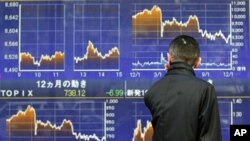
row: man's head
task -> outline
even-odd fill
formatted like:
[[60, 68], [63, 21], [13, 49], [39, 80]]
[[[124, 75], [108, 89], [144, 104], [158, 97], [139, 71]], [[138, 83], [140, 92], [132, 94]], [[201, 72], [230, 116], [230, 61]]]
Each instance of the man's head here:
[[168, 51], [168, 64], [166, 64], [166, 68], [169, 69], [170, 64], [174, 62], [182, 62], [186, 63], [190, 65], [194, 68], [198, 67], [201, 61], [200, 54], [199, 43], [193, 38], [189, 36], [185, 35], [181, 35], [177, 37], [170, 43], [170, 45]]

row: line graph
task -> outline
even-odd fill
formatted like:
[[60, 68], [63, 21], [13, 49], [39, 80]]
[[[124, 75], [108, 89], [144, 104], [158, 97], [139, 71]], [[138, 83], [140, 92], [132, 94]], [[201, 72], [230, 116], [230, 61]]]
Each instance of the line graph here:
[[233, 20], [232, 10], [233, 6], [231, 3], [223, 4], [213, 3], [209, 3], [200, 4], [202, 3], [172, 4], [167, 4], [163, 3], [156, 5], [150, 4], [136, 3], [134, 7], [132, 19], [132, 30], [133, 50], [132, 57], [133, 55], [132, 67], [132, 71], [164, 71], [164, 66], [167, 62], [166, 57], [167, 52], [167, 47], [173, 38], [181, 34], [189, 35], [196, 38], [200, 43], [202, 63], [197, 70], [202, 71], [229, 70], [233, 70], [233, 63], [236, 58], [234, 57], [236, 53], [233, 50], [235, 38], [234, 35], [234, 29], [235, 23]]
[[87, 101], [83, 102], [78, 102], [73, 104], [69, 102], [64, 102], [62, 103], [58, 102], [54, 103], [49, 102], [44, 103], [40, 102], [33, 102], [29, 105], [22, 103], [13, 104], [15, 103], [9, 103], [9, 117], [6, 121], [6, 125], [7, 135], [8, 140], [24, 139], [28, 140], [33, 139], [43, 139], [56, 141], [59, 140], [80, 140], [87, 141], [91, 140], [98, 141], [106, 141], [106, 137], [105, 120], [106, 120], [105, 111], [106, 103], [100, 102], [96, 102]]
[[63, 68], [64, 62], [64, 53], [60, 52], [55, 52], [55, 54], [51, 56], [45, 55], [41, 55], [40, 59], [38, 60], [36, 60], [29, 52], [25, 53], [21, 53], [20, 57], [21, 63], [21, 68], [25, 68], [27, 69], [29, 68], [34, 69], [34, 68], [43, 66], [47, 69], [54, 69], [55, 63], [58, 67], [59, 68]]
[[[159, 37], [161, 38], [168, 37], [169, 32], [180, 32], [180, 31], [184, 33], [196, 33], [200, 34], [202, 38], [206, 38], [210, 40], [216, 40], [220, 38], [226, 42], [224, 43], [228, 43], [231, 39], [231, 33], [227, 36], [224, 35], [220, 29], [219, 31], [214, 33], [214, 34], [210, 33], [206, 30], [201, 29], [200, 26], [199, 18], [195, 15], [191, 15], [189, 16], [187, 21], [186, 22], [180, 21], [176, 21], [178, 20], [174, 17], [170, 20], [163, 21], [162, 17], [162, 12], [161, 8], [155, 5], [151, 10], [145, 9], [143, 11], [136, 14], [132, 17], [133, 27], [133, 32], [134, 38], [138, 39], [148, 39], [145, 37], [151, 38], [155, 37], [150, 35], [152, 34], [156, 34], [156, 38]], [[231, 10], [231, 4], [229, 7], [230, 7]], [[151, 33], [146, 33], [149, 32]]]
[[[147, 51], [149, 52], [143, 51], [136, 51], [135, 53], [134, 51], [133, 57], [138, 61], [132, 63], [133, 69], [131, 70], [137, 70], [146, 71], [151, 70], [164, 71], [164, 65], [168, 62], [166, 58], [167, 54], [160, 51]], [[234, 54], [230, 51], [202, 51], [200, 55], [202, 59], [202, 61], [199, 68], [194, 69], [196, 70], [232, 70], [233, 65], [232, 62], [232, 54]], [[148, 57], [148, 56], [152, 56], [153, 57]], [[150, 61], [147, 60], [151, 59], [150, 60]]]
[[120, 12], [120, 6], [117, 4], [75, 4], [74, 7], [74, 67], [74, 71], [116, 71], [120, 69], [120, 16], [119, 18]]
[[65, 10], [64, 5], [60, 4], [21, 4], [19, 7], [19, 68], [20, 71], [64, 71], [65, 67], [64, 63], [65, 45], [65, 14]]
[[102, 54], [102, 53], [98, 51], [98, 49], [94, 47], [94, 44], [90, 41], [89, 41], [86, 53], [82, 58], [80, 57], [76, 57], [74, 58], [76, 66], [74, 67], [79, 68], [85, 68], [92, 69], [90, 68], [97, 69], [99, 66], [101, 70], [102, 69], [106, 69], [110, 67], [111, 70], [113, 68], [110, 66], [118, 66], [119, 64], [118, 59], [119, 61], [119, 49], [116, 47], [114, 47], [110, 50], [109, 50], [107, 54], [103, 55]]
[[[164, 70], [164, 66], [167, 62], [166, 57], [164, 57], [164, 53], [163, 52], [155, 51], [150, 51], [147, 53], [144, 51], [137, 51], [136, 53], [135, 51], [133, 55], [134, 57], [137, 61], [138, 62], [133, 62], [132, 64], [134, 67], [133, 71], [134, 70], [141, 70], [139, 69], [147, 70], [151, 70], [151, 68], [155, 70]], [[152, 57], [147, 57], [149, 56], [154, 56]], [[150, 60], [150, 61], [147, 60], [151, 59]], [[148, 69], [145, 69], [146, 68]]]
[[147, 141], [151, 141], [153, 133], [153, 128], [151, 122], [150, 123], [151, 116], [149, 112], [146, 108], [144, 104], [144, 102], [134, 102], [134, 120], [135, 126], [133, 134], [133, 138], [132, 141], [140, 141], [144, 140]]
[[139, 141], [143, 140], [148, 141], [152, 141], [152, 136], [154, 131], [152, 125], [148, 120], [146, 124], [146, 127], [143, 128], [143, 131], [142, 128], [141, 120], [138, 120], [137, 122], [137, 126], [134, 131], [134, 136], [132, 140], [133, 141]]

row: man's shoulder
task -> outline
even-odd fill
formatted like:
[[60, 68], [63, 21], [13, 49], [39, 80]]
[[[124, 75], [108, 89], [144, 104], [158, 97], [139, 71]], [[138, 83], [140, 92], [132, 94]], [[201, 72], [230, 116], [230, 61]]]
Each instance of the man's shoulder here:
[[212, 83], [211, 85], [212, 81], [208, 80], [200, 79], [202, 78], [195, 77], [196, 81], [204, 86], [210, 87], [214, 87]]
[[173, 84], [175, 85], [174, 86], [178, 85], [178, 86], [186, 88], [187, 87], [191, 89], [198, 89], [203, 90], [208, 88], [212, 88], [214, 87], [211, 81], [202, 79], [198, 77], [194, 76], [187, 75], [186, 75], [179, 76], [175, 76], [180, 78], [168, 77], [170, 78], [166, 77], [163, 79], [161, 80], [160, 79], [158, 83], [162, 83], [161, 81], [164, 81], [164, 80], [165, 79], [167, 80], [165, 80], [166, 82], [174, 83], [173, 82], [176, 81], [178, 82]]
[[145, 94], [153, 93], [161, 91], [164, 91], [166, 88], [168, 91], [171, 86], [171, 89], [176, 89], [181, 90], [181, 88], [186, 89], [184, 88], [204, 90], [208, 88], [213, 88], [214, 86], [208, 81], [202, 79], [197, 77], [189, 77], [183, 78], [183, 77], [179, 79], [177, 78], [178, 76], [171, 77], [165, 76], [154, 83], [149, 87], [147, 93]]

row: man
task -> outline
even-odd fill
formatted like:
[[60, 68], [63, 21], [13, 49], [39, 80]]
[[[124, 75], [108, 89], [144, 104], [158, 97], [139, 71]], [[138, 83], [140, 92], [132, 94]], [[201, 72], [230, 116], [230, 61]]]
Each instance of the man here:
[[221, 141], [221, 134], [220, 123], [217, 100], [215, 92], [214, 86], [207, 82], [195, 77], [194, 68], [198, 67], [201, 62], [199, 44], [194, 38], [184, 35], [180, 35], [171, 42], [167, 55], [168, 61], [166, 65], [167, 73], [164, 78], [155, 83], [148, 91], [145, 95], [144, 100], [152, 115], [152, 123], [154, 130], [153, 141]]

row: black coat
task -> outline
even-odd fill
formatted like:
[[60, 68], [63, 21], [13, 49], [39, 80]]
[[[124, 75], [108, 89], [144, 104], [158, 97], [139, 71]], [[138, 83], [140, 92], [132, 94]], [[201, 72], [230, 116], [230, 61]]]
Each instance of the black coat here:
[[168, 72], [165, 77], [158, 81], [149, 89], [145, 95], [144, 100], [146, 105], [149, 109], [152, 115], [152, 123], [154, 130], [153, 141], [221, 141], [221, 133], [217, 99], [216, 96], [214, 86], [207, 82], [196, 77], [192, 67], [184, 63], [179, 62], [171, 64]]

